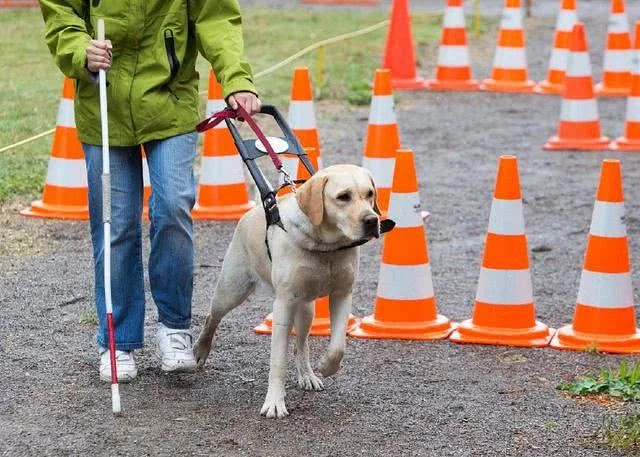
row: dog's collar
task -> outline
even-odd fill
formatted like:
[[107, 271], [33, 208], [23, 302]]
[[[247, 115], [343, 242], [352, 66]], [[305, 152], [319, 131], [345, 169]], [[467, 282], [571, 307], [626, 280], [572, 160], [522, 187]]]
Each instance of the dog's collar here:
[[[303, 249], [313, 252], [321, 252], [325, 253], [341, 251], [355, 248], [365, 244], [374, 238], [365, 238], [349, 243], [351, 244], [329, 249], [314, 249], [303, 247]], [[380, 235], [387, 233], [395, 227], [396, 223], [390, 219], [385, 219], [380, 222]], [[272, 257], [268, 237], [268, 226], [265, 235], [265, 244], [269, 260], [272, 261]], [[313, 237], [303, 229], [303, 227], [291, 221], [291, 225], [297, 228], [308, 237], [313, 239]], [[318, 240], [313, 240], [316, 244], [327, 245], [329, 244]], [[283, 231], [288, 232], [283, 225], [278, 225]]]

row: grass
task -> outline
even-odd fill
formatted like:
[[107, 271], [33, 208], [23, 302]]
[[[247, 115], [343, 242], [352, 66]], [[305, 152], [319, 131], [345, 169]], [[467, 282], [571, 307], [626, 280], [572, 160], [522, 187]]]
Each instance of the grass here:
[[607, 444], [611, 447], [617, 449], [631, 450], [640, 451], [640, 415], [628, 414], [618, 418], [609, 417], [605, 421], [601, 434]]
[[[597, 375], [582, 376], [572, 383], [558, 386], [559, 389], [567, 392], [573, 396], [586, 396], [595, 398], [606, 404], [607, 399], [636, 402], [640, 400], [640, 363], [631, 364], [623, 360], [617, 368], [602, 369]], [[640, 415], [634, 414], [627, 414], [621, 417], [609, 415], [605, 419], [599, 434], [607, 445], [613, 448], [628, 450], [640, 450]]]
[[581, 377], [572, 383], [559, 386], [559, 389], [565, 391], [574, 396], [587, 395], [605, 395], [626, 401], [636, 401], [640, 400], [640, 364], [632, 364], [622, 361], [617, 369], [602, 369], [597, 375], [585, 376]]
[[[2, 93], [0, 100], [0, 148], [54, 127], [63, 77], [56, 67], [44, 43], [44, 27], [39, 10], [29, 10], [0, 10], [0, 54], [3, 60], [3, 70], [0, 74]], [[363, 28], [386, 19], [386, 12], [331, 11], [315, 12], [300, 8], [285, 10], [258, 9], [245, 10], [245, 39], [247, 56], [255, 72], [265, 69], [303, 48], [319, 40]], [[370, 34], [327, 47], [324, 51], [324, 71], [319, 75], [317, 52], [311, 53], [272, 74], [264, 76], [256, 81], [263, 100], [283, 108], [287, 105], [290, 89], [290, 76], [294, 67], [300, 65], [309, 66], [315, 79], [321, 77], [323, 84], [315, 88], [317, 99], [344, 101], [358, 105], [369, 102], [369, 84], [374, 69], [379, 65], [387, 29], [383, 28]], [[0, 154], [0, 205], [12, 199], [39, 196], [43, 185], [52, 138], [49, 136]], [[413, 19], [413, 32], [418, 50], [415, 56], [420, 60], [425, 53], [424, 44], [437, 42], [441, 18], [417, 13]], [[208, 63], [202, 57], [198, 63], [202, 91], [207, 88]], [[202, 95], [202, 109], [204, 109], [206, 95]]]
[[94, 307], [93, 308], [82, 311], [79, 317], [79, 323], [84, 326], [93, 327], [98, 326], [99, 322], [98, 323], [97, 313]]

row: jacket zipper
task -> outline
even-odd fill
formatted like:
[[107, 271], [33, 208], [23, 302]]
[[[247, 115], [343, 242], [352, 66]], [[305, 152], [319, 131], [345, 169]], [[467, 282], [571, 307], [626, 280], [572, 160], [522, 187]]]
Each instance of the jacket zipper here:
[[[175, 46], [175, 42], [173, 30], [169, 29], [165, 29], [164, 33], [164, 37], [165, 47], [170, 70], [170, 80], [173, 80], [176, 76], [180, 68], [180, 62], [176, 55]], [[170, 93], [178, 100], [180, 99], [170, 87], [168, 83], [167, 87]]]

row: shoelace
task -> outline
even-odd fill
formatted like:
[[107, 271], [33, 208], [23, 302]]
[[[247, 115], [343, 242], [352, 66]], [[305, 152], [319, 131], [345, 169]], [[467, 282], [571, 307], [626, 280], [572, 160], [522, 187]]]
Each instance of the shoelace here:
[[170, 340], [171, 347], [175, 350], [184, 351], [191, 348], [192, 344], [193, 336], [189, 332], [185, 331], [179, 332], [172, 332], [167, 334]]
[[122, 362], [128, 362], [132, 360], [132, 353], [128, 351], [116, 351], [116, 357], [117, 361]]

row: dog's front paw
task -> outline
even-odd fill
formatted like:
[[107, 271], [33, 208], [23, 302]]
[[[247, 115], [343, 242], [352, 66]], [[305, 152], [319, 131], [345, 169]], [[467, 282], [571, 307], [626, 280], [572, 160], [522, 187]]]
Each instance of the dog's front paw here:
[[329, 377], [335, 374], [339, 371], [344, 353], [343, 351], [331, 351], [325, 356], [320, 366], [319, 371], [324, 377]]
[[321, 379], [316, 376], [313, 372], [308, 373], [299, 374], [298, 379], [298, 384], [301, 389], [308, 391], [320, 391], [324, 390], [324, 385]]
[[211, 349], [211, 340], [204, 340], [200, 337], [193, 348], [194, 357], [195, 357], [198, 367], [201, 368], [203, 367], [207, 359]]
[[288, 411], [287, 411], [284, 399], [284, 395], [270, 395], [268, 394], [262, 407], [260, 414], [269, 418], [283, 418], [289, 415]]

